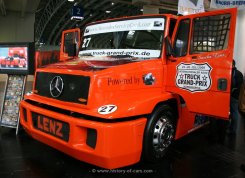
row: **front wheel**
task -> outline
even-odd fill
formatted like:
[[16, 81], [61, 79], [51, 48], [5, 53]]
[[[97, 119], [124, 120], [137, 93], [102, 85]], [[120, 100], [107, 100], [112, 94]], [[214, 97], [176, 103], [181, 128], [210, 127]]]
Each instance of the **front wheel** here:
[[173, 119], [174, 119], [172, 110], [169, 106], [165, 105], [164, 105], [157, 107], [150, 116], [147, 122], [147, 123], [144, 134], [143, 149], [143, 157], [146, 161], [155, 162], [159, 161], [160, 160], [164, 157], [169, 147], [173, 140], [175, 132], [175, 129]]

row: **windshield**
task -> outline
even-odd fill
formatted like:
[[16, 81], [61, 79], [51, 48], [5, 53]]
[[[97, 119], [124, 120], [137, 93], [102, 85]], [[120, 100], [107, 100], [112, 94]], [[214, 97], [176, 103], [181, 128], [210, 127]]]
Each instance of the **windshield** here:
[[163, 17], [159, 18], [151, 18], [144, 18], [129, 20], [125, 20], [117, 21], [102, 23], [91, 25], [86, 27], [84, 33], [83, 40], [79, 54], [80, 57], [87, 56], [109, 56], [132, 57], [140, 59], [144, 59], [159, 58], [161, 54], [162, 43], [164, 32], [164, 25], [165, 20]]

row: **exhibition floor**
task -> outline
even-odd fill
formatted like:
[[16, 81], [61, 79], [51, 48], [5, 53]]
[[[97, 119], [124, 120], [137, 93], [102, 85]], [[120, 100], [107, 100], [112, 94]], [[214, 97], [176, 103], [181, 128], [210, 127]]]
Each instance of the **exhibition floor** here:
[[[96, 167], [74, 159], [60, 152], [34, 140], [24, 133], [22, 133], [15, 137], [15, 129], [1, 128], [0, 135], [0, 178], [76, 178], [111, 177], [128, 177], [163, 178], [238, 178], [245, 178], [245, 173], [240, 170], [240, 164], [245, 162], [245, 150], [244, 127], [240, 125], [239, 130], [239, 134], [235, 137], [226, 136], [224, 143], [216, 142], [215, 139], [210, 140], [208, 136], [207, 128], [198, 131], [176, 142], [171, 151], [166, 159], [157, 165], [152, 165], [141, 162], [135, 165], [115, 170], [107, 170]], [[245, 121], [244, 120], [239, 122], [241, 123]]]
[[[106, 170], [74, 159], [48, 146], [34, 140], [22, 131], [19, 135], [15, 136], [15, 129], [0, 127], [0, 178], [72, 178], [115, 177], [126, 177], [163, 178], [245, 178], [245, 173], [240, 170], [240, 165], [245, 162], [245, 118], [240, 118], [239, 121], [238, 134], [235, 136], [224, 135], [224, 140], [217, 138], [214, 134], [210, 136], [209, 127], [204, 128], [189, 135], [175, 142], [166, 159], [158, 164], [148, 164], [141, 162], [137, 164], [130, 166], [114, 170]], [[0, 90], [4, 86], [4, 82], [0, 82]], [[0, 93], [0, 103], [2, 103], [2, 90]], [[28, 83], [28, 88], [31, 87], [31, 82]]]

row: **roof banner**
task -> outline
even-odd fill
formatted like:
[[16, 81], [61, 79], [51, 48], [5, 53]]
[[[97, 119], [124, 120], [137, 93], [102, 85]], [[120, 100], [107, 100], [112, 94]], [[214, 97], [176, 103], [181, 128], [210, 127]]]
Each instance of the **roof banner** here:
[[202, 0], [179, 0], [178, 5], [178, 14], [186, 15], [190, 14], [201, 13], [199, 12], [204, 12], [204, 1]]
[[228, 8], [237, 7], [239, 9], [245, 9], [245, 0], [211, 0], [211, 2], [210, 7], [213, 8], [217, 8], [221, 9]]

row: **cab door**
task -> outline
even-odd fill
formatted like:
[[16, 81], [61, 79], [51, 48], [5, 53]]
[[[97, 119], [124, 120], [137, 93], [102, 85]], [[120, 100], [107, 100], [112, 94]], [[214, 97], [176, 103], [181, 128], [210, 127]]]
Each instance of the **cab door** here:
[[186, 106], [191, 112], [218, 117], [225, 118], [229, 117], [231, 74], [233, 56], [236, 19], [237, 9], [230, 9], [220, 10], [179, 17], [172, 41], [173, 52], [172, 56], [167, 57], [167, 68], [166, 87], [167, 91], [180, 95], [183, 99], [182, 106]]
[[70, 58], [78, 55], [80, 43], [80, 30], [79, 28], [75, 28], [75, 29], [66, 30], [62, 32], [61, 46], [60, 49], [60, 60], [62, 61], [66, 60]]

